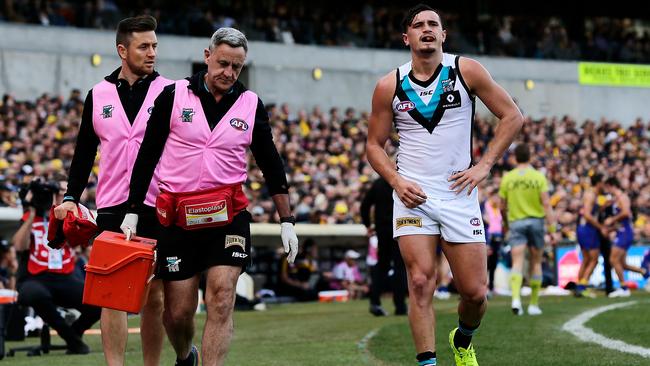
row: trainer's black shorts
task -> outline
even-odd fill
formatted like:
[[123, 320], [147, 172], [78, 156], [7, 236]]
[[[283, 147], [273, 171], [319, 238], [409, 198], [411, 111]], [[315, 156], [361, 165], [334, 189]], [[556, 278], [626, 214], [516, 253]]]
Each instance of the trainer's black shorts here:
[[[125, 203], [120, 205], [99, 209], [97, 211], [97, 217], [96, 221], [100, 231], [109, 231], [121, 233], [120, 225], [122, 224], [124, 217], [127, 212], [127, 204]], [[157, 239], [159, 234], [159, 225], [154, 207], [145, 206], [138, 214], [137, 236], [149, 238], [153, 239]]]
[[221, 265], [240, 267], [244, 270], [250, 264], [251, 250], [251, 244], [250, 225], [252, 217], [248, 211], [244, 210], [236, 215], [228, 226], [190, 230], [185, 230], [175, 225], [164, 227], [160, 226], [160, 234], [157, 247], [157, 277], [167, 281], [177, 281], [187, 279], [211, 267]]

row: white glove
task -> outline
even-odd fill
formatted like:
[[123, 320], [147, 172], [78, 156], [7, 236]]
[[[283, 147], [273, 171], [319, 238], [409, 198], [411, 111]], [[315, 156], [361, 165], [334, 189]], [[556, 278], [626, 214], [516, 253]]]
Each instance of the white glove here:
[[281, 237], [285, 253], [288, 253], [287, 259], [288, 263], [293, 263], [297, 255], [298, 251], [298, 239], [295, 232], [294, 225], [291, 223], [286, 222], [281, 224]]
[[127, 241], [131, 239], [131, 237], [136, 235], [136, 231], [138, 220], [138, 215], [133, 213], [127, 213], [125, 216], [120, 228], [126, 236]]

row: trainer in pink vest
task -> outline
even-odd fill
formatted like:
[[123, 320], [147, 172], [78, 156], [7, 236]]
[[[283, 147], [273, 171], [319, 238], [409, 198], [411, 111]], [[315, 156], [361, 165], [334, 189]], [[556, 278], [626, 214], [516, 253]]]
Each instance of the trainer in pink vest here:
[[[96, 193], [96, 204], [98, 209], [118, 205], [125, 202], [128, 198], [131, 173], [143, 138], [146, 130], [148, 120], [156, 98], [167, 85], [174, 81], [159, 76], [151, 82], [144, 101], [132, 125], [129, 121], [121, 102], [115, 85], [105, 80], [93, 87], [93, 122], [94, 130], [100, 141], [100, 156], [98, 185]], [[159, 192], [158, 185], [158, 175], [155, 171], [147, 193], [145, 203], [151, 207], [155, 206], [155, 200]]]
[[176, 84], [175, 94], [170, 123], [170, 131], [158, 166], [161, 188], [171, 192], [183, 192], [196, 191], [244, 182], [247, 177], [247, 149], [251, 143], [258, 100], [257, 95], [249, 90], [242, 93], [230, 109], [211, 131], [199, 98], [188, 90], [189, 80], [178, 80]]

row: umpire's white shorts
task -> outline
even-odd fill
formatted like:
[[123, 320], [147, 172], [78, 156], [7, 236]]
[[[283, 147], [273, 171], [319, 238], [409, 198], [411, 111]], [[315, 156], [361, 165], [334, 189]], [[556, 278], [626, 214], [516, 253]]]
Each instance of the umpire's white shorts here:
[[429, 197], [426, 202], [412, 209], [406, 207], [399, 198], [393, 191], [394, 208], [393, 213], [393, 238], [408, 235], [441, 235], [444, 240], [451, 243], [466, 243], [485, 242], [485, 233], [478, 198], [478, 189], [474, 189], [471, 195], [460, 194], [453, 199], [442, 200]]

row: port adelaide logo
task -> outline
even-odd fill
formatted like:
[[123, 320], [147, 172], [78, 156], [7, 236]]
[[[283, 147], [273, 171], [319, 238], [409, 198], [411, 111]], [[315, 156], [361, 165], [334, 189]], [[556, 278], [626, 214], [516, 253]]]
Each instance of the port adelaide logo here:
[[187, 123], [191, 123], [193, 119], [193, 117], [195, 113], [193, 109], [194, 108], [183, 108], [181, 112], [181, 121]]
[[101, 115], [103, 119], [110, 118], [112, 117], [112, 113], [114, 109], [115, 108], [111, 105], [106, 105], [102, 107], [102, 113]]

